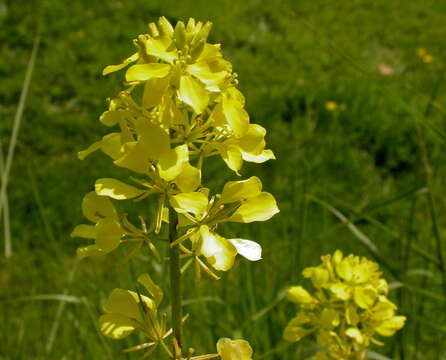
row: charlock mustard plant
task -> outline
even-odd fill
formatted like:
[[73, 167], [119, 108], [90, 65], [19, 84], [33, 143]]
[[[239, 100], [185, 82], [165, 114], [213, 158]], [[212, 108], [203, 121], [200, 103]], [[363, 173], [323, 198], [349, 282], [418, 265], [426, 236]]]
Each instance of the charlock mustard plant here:
[[[233, 72], [231, 63], [223, 58], [219, 44], [208, 43], [207, 38], [212, 25], [190, 19], [186, 24], [180, 21], [174, 27], [162, 16], [157, 23], [149, 23], [148, 34], [140, 35], [133, 41], [137, 51], [120, 64], [108, 66], [102, 72], [106, 75], [125, 68], [125, 89], [109, 102], [108, 109], [98, 119], [112, 131], [78, 154], [81, 160], [98, 149], [112, 159], [114, 165], [133, 171], [132, 185], [113, 178], [99, 178], [95, 184], [95, 190], [84, 197], [82, 204], [82, 213], [93, 224], [76, 226], [71, 236], [95, 240], [93, 244], [81, 247], [76, 251], [79, 258], [105, 255], [120, 246], [133, 245], [128, 257], [147, 249], [157, 260], [161, 261], [156, 245], [161, 241], [169, 241], [171, 328], [167, 324], [167, 315], [158, 311], [164, 293], [146, 273], [139, 277], [136, 291], [114, 289], [103, 307], [105, 314], [99, 319], [101, 332], [110, 338], [120, 339], [138, 330], [150, 341], [127, 350], [147, 350], [147, 355], [159, 346], [170, 358], [207, 359], [218, 357], [224, 360], [250, 360], [252, 355], [252, 348], [243, 340], [220, 339], [217, 344], [217, 354], [192, 356], [194, 349], [185, 354], [181, 333], [183, 318], [181, 304], [181, 279], [191, 264], [195, 264], [195, 274], [200, 278], [202, 271], [218, 280], [217, 271], [227, 271], [233, 266], [237, 253], [254, 262], [261, 258], [261, 246], [252, 241], [244, 239], [227, 239], [217, 232], [218, 224], [226, 222], [248, 223], [267, 220], [279, 212], [273, 195], [263, 191], [260, 179], [256, 177], [226, 183], [220, 194], [214, 195], [201, 183], [207, 157], [219, 156], [238, 176], [244, 161], [261, 163], [274, 158], [273, 152], [265, 148], [265, 130], [262, 126], [250, 123], [243, 94], [237, 89], [237, 74]], [[118, 214], [112, 201], [142, 201], [146, 199], [152, 201], [155, 216], [149, 221], [145, 215], [139, 216], [139, 224], [135, 224], [124, 214]], [[171, 351], [166, 344], [167, 338], [173, 334]]]
[[294, 286], [289, 289], [287, 294], [288, 300], [300, 304], [300, 309], [296, 316], [289, 322], [284, 331], [284, 338], [289, 341], [295, 342], [310, 334], [314, 334], [318, 344], [326, 349], [316, 354], [315, 359], [319, 360], [340, 359], [354, 359], [361, 360], [366, 359], [367, 349], [371, 343], [378, 345], [383, 345], [380, 341], [374, 338], [375, 334], [387, 337], [393, 336], [397, 330], [401, 329], [404, 325], [406, 317], [394, 315], [397, 308], [387, 297], [388, 291], [388, 285], [376, 263], [353, 255], [344, 256], [338, 249], [333, 255], [322, 256], [322, 264], [316, 267], [311, 267], [304, 269], [303, 276], [310, 279], [315, 289], [314, 293], [310, 293], [301, 286]]

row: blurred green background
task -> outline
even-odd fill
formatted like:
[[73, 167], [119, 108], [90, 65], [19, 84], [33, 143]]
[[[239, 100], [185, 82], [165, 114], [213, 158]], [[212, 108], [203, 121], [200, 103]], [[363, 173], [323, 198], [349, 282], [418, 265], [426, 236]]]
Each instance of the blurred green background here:
[[[74, 257], [79, 241], [68, 236], [74, 226], [83, 221], [80, 206], [83, 195], [91, 189], [97, 177], [120, 176], [107, 158], [98, 153], [81, 163], [75, 155], [108, 131], [96, 119], [106, 108], [106, 98], [114, 96], [122, 84], [122, 72], [102, 78], [101, 71], [107, 64], [116, 64], [133, 52], [132, 38], [146, 31], [146, 24], [163, 15], [173, 22], [191, 17], [214, 22], [210, 42], [221, 43], [225, 57], [234, 64], [252, 121], [268, 128], [267, 142], [278, 158], [265, 164], [245, 166], [241, 176], [260, 175], [265, 189], [275, 195], [282, 213], [265, 223], [225, 227], [222, 233], [259, 241], [263, 248], [263, 260], [255, 264], [238, 259], [235, 267], [218, 282], [207, 278], [197, 283], [190, 272], [185, 284], [185, 311], [191, 314], [186, 326], [187, 342], [200, 352], [213, 351], [218, 337], [245, 337], [255, 349], [255, 359], [307, 359], [315, 348], [311, 340], [289, 345], [281, 339], [283, 329], [297, 308], [283, 300], [283, 289], [292, 284], [309, 285], [301, 276], [303, 267], [318, 264], [320, 256], [338, 249], [378, 260], [392, 286], [391, 297], [409, 319], [404, 330], [370, 355], [377, 359], [446, 359], [446, 287], [442, 247], [446, 246], [445, 185], [446, 99], [444, 81], [446, 42], [446, 1], [362, 0], [181, 1], [15, 0], [0, 0], [0, 136], [4, 155], [8, 151], [14, 119], [32, 49], [39, 28], [41, 37], [7, 189], [13, 254], [8, 260], [3, 254], [3, 218], [0, 227], [2, 251], [0, 258], [0, 359], [139, 359], [141, 354], [124, 355], [121, 350], [138, 342], [137, 335], [116, 343], [101, 337], [95, 328], [101, 305], [114, 287], [131, 288], [138, 274], [148, 271], [165, 290], [168, 286], [166, 269], [148, 256], [139, 256], [126, 265], [121, 262], [126, 252], [120, 249], [106, 257], [77, 262]], [[217, 187], [236, 177], [218, 160], [208, 162], [208, 179]], [[431, 58], [416, 53], [422, 47]]]

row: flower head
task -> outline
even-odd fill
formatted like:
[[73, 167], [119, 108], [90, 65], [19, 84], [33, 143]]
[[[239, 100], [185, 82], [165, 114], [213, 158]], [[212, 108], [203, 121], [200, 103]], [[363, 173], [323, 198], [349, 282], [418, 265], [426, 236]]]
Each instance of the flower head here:
[[293, 286], [288, 291], [288, 300], [300, 304], [300, 311], [288, 324], [284, 332], [284, 338], [289, 341], [295, 342], [312, 333], [316, 334], [317, 342], [326, 348], [325, 352], [318, 355], [317, 359], [335, 359], [339, 358], [352, 359], [361, 354], [371, 343], [380, 344], [373, 336], [377, 334], [383, 336], [393, 336], [397, 330], [401, 329], [404, 325], [406, 318], [395, 314], [397, 309], [396, 305], [387, 299], [388, 286], [381, 273], [377, 264], [364, 258], [352, 255], [344, 257], [339, 250], [332, 255], [323, 256], [321, 265], [304, 269], [303, 274], [305, 278], [310, 278], [315, 289], [313, 294], [306, 290], [301, 286]]
[[217, 270], [227, 271], [232, 267], [235, 257], [239, 254], [252, 261], [259, 260], [261, 256], [261, 247], [253, 241], [242, 239], [227, 239], [216, 233], [216, 228], [219, 223], [228, 222], [235, 222], [248, 223], [256, 221], [266, 221], [279, 212], [274, 198], [271, 194], [261, 191], [262, 185], [258, 177], [252, 177], [246, 180], [226, 183], [221, 194], [209, 199], [208, 190], [204, 188], [197, 192], [181, 193], [170, 198], [170, 204], [180, 215], [180, 227], [187, 227], [186, 236], [181, 237], [183, 241], [190, 237], [192, 244], [192, 251], [197, 255], [206, 257], [209, 263]]

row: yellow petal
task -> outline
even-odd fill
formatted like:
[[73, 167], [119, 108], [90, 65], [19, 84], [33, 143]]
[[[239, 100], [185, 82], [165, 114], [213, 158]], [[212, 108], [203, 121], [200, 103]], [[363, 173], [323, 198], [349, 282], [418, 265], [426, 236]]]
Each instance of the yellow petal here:
[[127, 168], [136, 172], [145, 174], [149, 172], [149, 160], [146, 149], [143, 142], [140, 141], [136, 142], [130, 142], [126, 143], [123, 147], [123, 155], [113, 162], [118, 166]]
[[100, 249], [95, 245], [88, 245], [90, 246], [79, 247], [76, 251], [76, 255], [79, 260], [83, 259], [87, 257], [94, 256], [101, 256], [106, 254], [107, 253]]
[[301, 304], [309, 304], [314, 302], [316, 300], [301, 286], [293, 286], [288, 290], [287, 295], [287, 299], [293, 302]]
[[104, 314], [99, 319], [99, 328], [102, 334], [107, 337], [114, 339], [121, 339], [127, 336], [135, 330], [139, 326], [136, 322], [124, 316], [117, 314]]
[[151, 278], [147, 273], [140, 275], [137, 280], [137, 281], [143, 285], [146, 289], [153, 297], [157, 306], [160, 304], [163, 298], [163, 292], [161, 288], [157, 285], [154, 282]]
[[384, 297], [380, 297], [379, 300], [373, 308], [372, 311], [372, 316], [373, 320], [380, 321], [391, 319], [394, 315], [397, 308], [396, 305], [386, 298]]
[[159, 105], [161, 102], [162, 98], [166, 92], [171, 78], [167, 76], [163, 78], [155, 78], [147, 80], [145, 84], [143, 96], [143, 106], [146, 108], [150, 108]]
[[170, 71], [171, 66], [167, 64], [155, 63], [149, 63], [145, 64], [137, 64], [130, 67], [127, 71], [125, 76], [127, 82], [136, 81], [146, 81], [150, 79], [157, 78], [163, 78], [167, 76]]
[[221, 106], [222, 104], [222, 111], [227, 123], [234, 133], [236, 137], [241, 137], [247, 133], [249, 125], [249, 115], [239, 102], [237, 102], [234, 98], [224, 97], [223, 96]]
[[207, 92], [199, 81], [188, 75], [182, 75], [180, 81], [180, 86], [178, 91], [178, 95], [181, 101], [191, 106], [196, 114], [200, 114], [204, 111], [207, 106], [209, 101], [209, 97]]
[[358, 344], [362, 344], [364, 341], [363, 335], [361, 333], [358, 328], [355, 328], [351, 327], [346, 330], [345, 333], [347, 336], [355, 340]]
[[205, 225], [200, 226], [201, 243], [200, 250], [200, 254], [205, 256], [211, 265], [217, 270], [226, 271], [230, 269], [233, 265], [236, 254], [237, 256], [237, 251], [235, 247], [226, 239], [222, 237], [217, 234], [210, 232], [208, 227]]
[[136, 128], [137, 132], [140, 137], [139, 141], [141, 149], [144, 157], [149, 158], [154, 160], [158, 160], [168, 152], [170, 151], [170, 142], [168, 133], [163, 129], [159, 125], [147, 120], [146, 118], [139, 118], [136, 124]]
[[90, 192], [83, 198], [82, 203], [82, 211], [85, 217], [89, 220], [93, 222], [97, 222], [103, 218], [112, 218], [116, 219], [117, 215], [116, 211], [110, 199], [103, 197], [98, 196], [95, 192]]
[[185, 117], [183, 112], [177, 107], [170, 97], [165, 95], [162, 100], [162, 102], [159, 108], [160, 110], [160, 117], [161, 121], [166, 127], [170, 127], [173, 125], [179, 124], [183, 125], [187, 123], [186, 117]]
[[354, 290], [353, 296], [356, 304], [363, 309], [367, 309], [373, 306], [378, 296], [376, 290], [371, 286], [357, 286]]
[[348, 306], [345, 312], [345, 317], [347, 321], [347, 324], [355, 326], [359, 323], [360, 319], [360, 318], [357, 311], [357, 307], [353, 305], [348, 305]]
[[243, 340], [232, 340], [228, 338], [220, 338], [217, 343], [217, 351], [220, 356], [221, 360], [251, 360], [253, 352], [251, 347], [247, 341]]
[[347, 285], [343, 283], [339, 282], [330, 286], [330, 290], [338, 299], [342, 300], [346, 300], [350, 299], [351, 295], [351, 288]]
[[115, 199], [119, 200], [132, 199], [137, 197], [145, 193], [147, 191], [139, 189], [115, 179], [109, 178], [101, 178], [96, 181], [95, 186], [95, 190], [97, 195], [102, 196], [106, 196]]
[[154, 38], [149, 38], [145, 43], [146, 49], [146, 53], [149, 55], [154, 56], [158, 58], [171, 64], [178, 58], [178, 52], [173, 46], [172, 40], [167, 37], [160, 37], [156, 39]]
[[213, 70], [210, 63], [206, 62], [196, 62], [186, 67], [186, 71], [190, 74], [194, 76], [198, 79], [203, 83], [207, 85], [216, 85], [221, 84], [228, 74], [228, 72], [224, 70], [222, 71], [217, 71]]
[[135, 61], [138, 60], [140, 54], [136, 53], [126, 59], [120, 64], [116, 65], [112, 65], [106, 66], [103, 70], [102, 75], [106, 75], [113, 72], [117, 71], [125, 67], [130, 63]]
[[182, 193], [170, 197], [170, 203], [173, 208], [179, 213], [190, 213], [194, 214], [197, 218], [201, 218], [201, 217], [207, 209], [208, 203], [208, 199], [206, 195], [200, 192], [193, 192], [189, 193]]
[[339, 277], [343, 279], [348, 282], [352, 280], [353, 276], [353, 269], [351, 264], [348, 258], [344, 258], [343, 260], [339, 262], [336, 266], [336, 271]]
[[215, 144], [215, 147], [219, 150], [220, 154], [228, 167], [239, 175], [238, 171], [241, 169], [243, 162], [242, 154], [240, 150], [237, 146], [230, 144], [229, 145], [223, 144]]
[[316, 288], [320, 288], [325, 286], [328, 282], [330, 277], [329, 273], [326, 269], [319, 267], [309, 267], [303, 270], [303, 276], [307, 278], [311, 278], [313, 284]]
[[96, 227], [92, 225], [86, 225], [82, 224], [77, 226], [76, 226], [70, 235], [72, 237], [78, 237], [90, 239], [95, 239], [96, 237]]
[[182, 192], [192, 192], [196, 190], [199, 186], [201, 182], [201, 171], [197, 168], [191, 165], [187, 161], [184, 165], [181, 173], [176, 177], [174, 182]]
[[140, 296], [143, 302], [148, 308], [152, 309], [154, 305], [153, 301], [149, 298], [143, 295], [138, 296], [138, 294], [132, 291], [117, 288], [113, 290], [106, 302], [103, 306], [103, 310], [108, 313], [118, 314], [130, 318], [140, 320], [141, 318], [141, 312], [144, 310], [139, 306]]
[[101, 151], [115, 160], [121, 156], [121, 134], [119, 133], [111, 133], [104, 136], [101, 142]]
[[102, 114], [99, 119], [103, 124], [110, 127], [116, 125], [121, 119], [125, 111], [121, 110], [109, 110], [102, 113]]
[[180, 145], [173, 149], [166, 152], [160, 156], [158, 166], [159, 173], [161, 178], [167, 181], [173, 180], [180, 175], [189, 159], [188, 149], [187, 145]]
[[277, 159], [272, 151], [273, 150], [264, 150], [264, 151], [257, 155], [255, 155], [241, 151], [242, 156], [243, 160], [250, 162], [257, 163], [262, 163], [272, 159]]
[[329, 308], [326, 308], [320, 313], [318, 321], [323, 328], [328, 329], [332, 329], [333, 327], [337, 327], [340, 323], [340, 316], [339, 312], [333, 309]]
[[248, 179], [240, 181], [233, 181], [227, 182], [224, 186], [220, 199], [220, 203], [225, 204], [244, 200], [258, 196], [261, 192], [262, 184], [259, 178], [255, 176], [253, 176]]
[[91, 145], [85, 150], [78, 152], [78, 159], [83, 160], [89, 155], [95, 151], [101, 149], [104, 153], [108, 155], [114, 159], [119, 156], [120, 152], [121, 143], [120, 138], [120, 133], [111, 133], [104, 136], [100, 141], [96, 142]]
[[97, 247], [105, 252], [109, 252], [113, 250], [119, 246], [120, 240], [123, 234], [120, 224], [116, 220], [112, 218], [103, 218], [97, 222], [96, 227], [97, 236], [96, 237], [96, 243]]
[[388, 320], [385, 320], [381, 325], [375, 328], [376, 332], [382, 336], [389, 337], [394, 335], [396, 331], [400, 330], [404, 325], [406, 320], [406, 316], [396, 316]]
[[292, 319], [289, 324], [286, 327], [284, 331], [283, 338], [288, 341], [291, 342], [295, 342], [299, 341], [304, 337], [310, 333], [311, 331], [305, 329], [301, 327], [294, 324]]
[[249, 124], [248, 129], [246, 133], [243, 137], [239, 139], [239, 145], [242, 151], [247, 153], [254, 154], [259, 154], [263, 151], [265, 146], [265, 142], [264, 138], [266, 134], [266, 130], [261, 126], [257, 124]]
[[237, 250], [237, 253], [242, 256], [251, 261], [257, 261], [261, 259], [262, 259], [262, 250], [261, 246], [257, 243], [253, 241], [244, 239], [228, 239]]
[[240, 206], [230, 218], [229, 221], [237, 222], [248, 223], [256, 221], [264, 221], [269, 219], [273, 216], [279, 212], [276, 202], [274, 198], [271, 194], [266, 192], [263, 192], [258, 195], [252, 198], [250, 198]]
[[226, 96], [230, 97], [240, 104], [242, 107], [245, 106], [245, 99], [244, 95], [235, 87], [233, 86], [226, 89]]
[[92, 144], [86, 149], [78, 152], [78, 156], [79, 160], [83, 160], [89, 155], [97, 150], [99, 150], [100, 149], [102, 145], [102, 141], [99, 141]]

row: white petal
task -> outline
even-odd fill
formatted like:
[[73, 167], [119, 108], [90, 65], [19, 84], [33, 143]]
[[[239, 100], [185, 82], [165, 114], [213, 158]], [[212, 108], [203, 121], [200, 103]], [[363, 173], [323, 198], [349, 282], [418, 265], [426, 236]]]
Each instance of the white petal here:
[[238, 254], [242, 255], [242, 256], [251, 261], [257, 261], [261, 259], [262, 249], [260, 245], [254, 241], [242, 239], [229, 239], [230, 242], [236, 247]]

